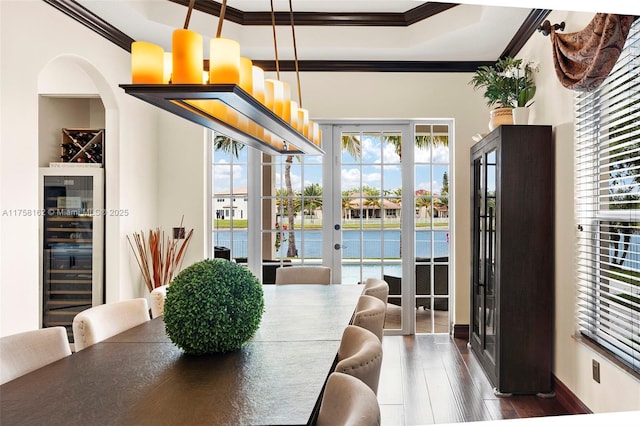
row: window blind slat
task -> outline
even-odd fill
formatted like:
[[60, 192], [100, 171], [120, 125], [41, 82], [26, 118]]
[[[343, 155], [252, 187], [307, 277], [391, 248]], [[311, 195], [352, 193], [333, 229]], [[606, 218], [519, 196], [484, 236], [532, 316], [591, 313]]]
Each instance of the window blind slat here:
[[605, 348], [632, 368], [640, 373], [640, 24], [637, 20], [632, 26], [626, 45], [610, 75], [596, 91], [577, 93], [575, 100], [575, 159], [576, 183], [575, 187], [576, 221], [577, 227], [575, 251], [575, 264], [577, 281], [576, 310], [576, 326], [578, 330]]

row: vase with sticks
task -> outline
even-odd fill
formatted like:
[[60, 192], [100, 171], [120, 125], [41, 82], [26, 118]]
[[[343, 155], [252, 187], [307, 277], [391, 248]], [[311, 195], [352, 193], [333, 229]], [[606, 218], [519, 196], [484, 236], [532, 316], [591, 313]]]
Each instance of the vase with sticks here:
[[[142, 274], [143, 279], [150, 293], [155, 288], [169, 284], [175, 275], [181, 268], [184, 257], [193, 233], [193, 228], [186, 232], [169, 235], [165, 235], [165, 232], [159, 228], [154, 229], [150, 229], [147, 237], [143, 231], [133, 233], [131, 237], [127, 234], [127, 240], [132, 250]], [[180, 229], [182, 229], [182, 220]]]

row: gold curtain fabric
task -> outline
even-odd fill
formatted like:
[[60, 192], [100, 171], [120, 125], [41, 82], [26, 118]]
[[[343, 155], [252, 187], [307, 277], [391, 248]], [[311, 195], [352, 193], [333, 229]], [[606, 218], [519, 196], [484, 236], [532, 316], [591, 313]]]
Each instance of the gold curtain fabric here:
[[565, 34], [557, 33], [552, 27], [551, 35], [554, 63], [557, 76], [564, 87], [575, 90], [584, 91], [591, 91], [598, 87], [608, 75], [616, 62], [625, 43], [631, 25], [636, 18], [635, 16], [598, 13], [584, 29], [578, 32]]

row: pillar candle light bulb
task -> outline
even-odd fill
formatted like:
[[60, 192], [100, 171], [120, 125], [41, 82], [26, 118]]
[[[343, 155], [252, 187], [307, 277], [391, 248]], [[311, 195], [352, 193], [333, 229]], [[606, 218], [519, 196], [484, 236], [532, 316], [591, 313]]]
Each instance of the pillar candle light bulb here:
[[171, 81], [172, 75], [172, 53], [170, 52], [164, 52], [163, 76], [163, 83], [168, 85]]
[[304, 135], [308, 134], [309, 119], [307, 110], [303, 108], [298, 108], [298, 117], [297, 128], [298, 132]]
[[253, 94], [253, 76], [252, 63], [251, 59], [244, 57], [240, 57], [240, 82], [239, 84], [242, 89], [249, 94]]
[[291, 125], [294, 129], [297, 129], [298, 117], [298, 105], [296, 101], [290, 101], [290, 121], [289, 121]]
[[282, 114], [281, 116], [285, 122], [290, 122], [291, 118], [291, 89], [289, 83], [285, 82], [282, 82], [283, 88]]
[[253, 89], [252, 94], [255, 99], [264, 104], [265, 104], [265, 94], [264, 75], [264, 71], [260, 68], [256, 66], [252, 66], [252, 77]]
[[234, 40], [223, 38], [212, 38], [210, 42], [209, 69], [209, 78], [210, 84], [240, 84], [240, 44]]
[[[265, 82], [265, 97], [267, 100], [267, 106], [278, 116], [282, 117], [283, 113], [284, 90], [284, 86], [282, 81], [273, 79], [266, 79]], [[272, 100], [268, 98], [272, 96]]]
[[178, 29], [173, 31], [172, 44], [172, 82], [175, 84], [202, 84], [203, 60], [203, 43], [202, 36], [193, 31], [182, 29]]
[[164, 77], [164, 50], [160, 46], [147, 42], [137, 41], [132, 43], [131, 50], [132, 84], [162, 84]]

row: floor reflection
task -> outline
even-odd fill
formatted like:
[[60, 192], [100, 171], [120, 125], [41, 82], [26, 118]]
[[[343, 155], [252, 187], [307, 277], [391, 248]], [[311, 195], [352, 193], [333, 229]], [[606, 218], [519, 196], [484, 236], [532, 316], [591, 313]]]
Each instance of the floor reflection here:
[[[431, 310], [420, 307], [415, 309], [416, 319], [416, 333], [449, 333], [449, 312], [445, 310]], [[385, 329], [399, 329], [401, 326], [401, 316], [402, 308], [396, 305], [388, 304], [385, 320]]]

